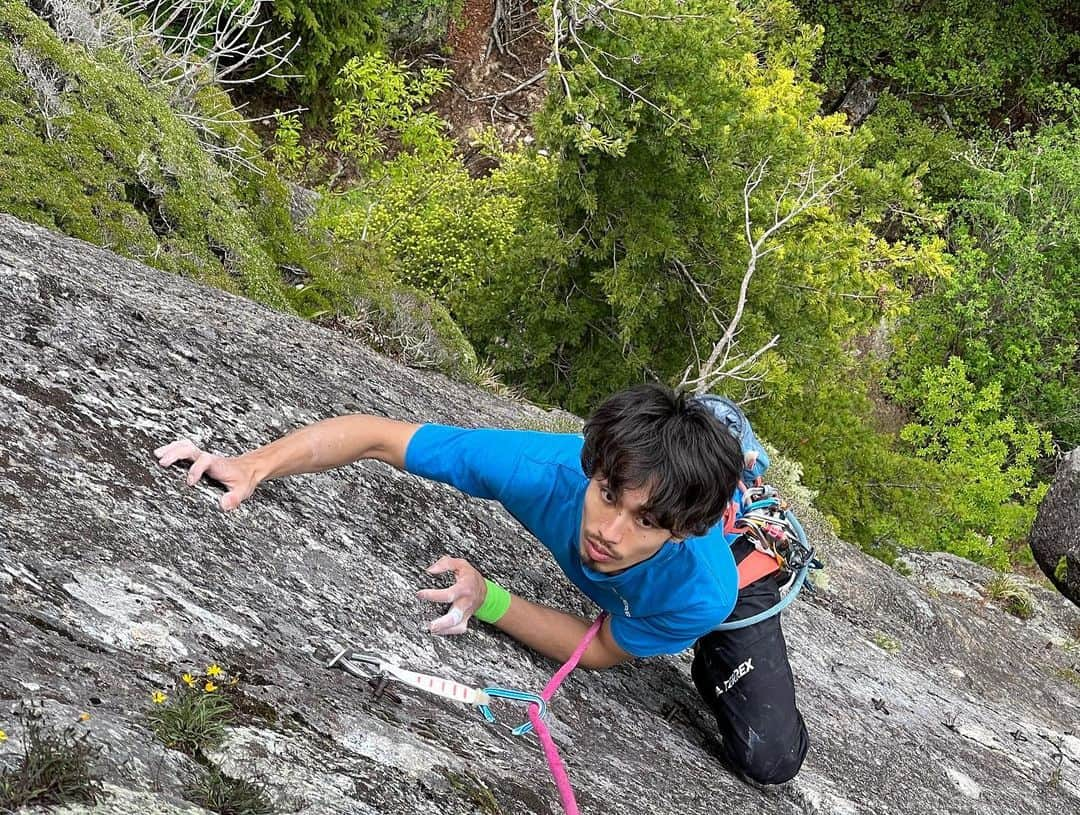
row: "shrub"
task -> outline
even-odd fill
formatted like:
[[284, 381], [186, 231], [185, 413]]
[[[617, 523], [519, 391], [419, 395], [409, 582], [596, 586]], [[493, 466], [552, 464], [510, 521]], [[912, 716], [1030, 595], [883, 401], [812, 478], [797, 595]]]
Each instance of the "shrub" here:
[[343, 67], [351, 58], [364, 55], [377, 46], [381, 39], [379, 13], [387, 0], [278, 0], [266, 5], [271, 16], [270, 33], [274, 36], [287, 33], [301, 42], [290, 58], [292, 72], [298, 75], [290, 80], [273, 80], [269, 83], [281, 89], [290, 86], [298, 94], [301, 100], [318, 110], [326, 107], [330, 100], [329, 89]]
[[1070, 80], [1070, 67], [1078, 42], [1069, 0], [1021, 0], [1004, 4], [987, 0], [959, 0], [919, 4], [878, 0], [796, 0], [808, 19], [823, 26], [826, 36], [816, 72], [826, 84], [839, 93], [851, 79], [874, 77], [888, 84], [895, 94], [908, 98], [929, 114], [967, 126], [982, 126], [992, 113], [1015, 114], [1020, 106], [1036, 104], [1053, 82]]
[[949, 551], [996, 568], [1004, 568], [1009, 564], [1008, 552], [1025, 539], [1048, 485], [1036, 483], [1035, 465], [1039, 457], [1050, 452], [1050, 435], [1032, 424], [1010, 417], [1004, 408], [1001, 386], [995, 381], [980, 389], [970, 381], [964, 361], [954, 356], [946, 367], [926, 368], [922, 375], [920, 397], [915, 407], [917, 420], [904, 427], [900, 436], [912, 445], [914, 454], [939, 468], [944, 479], [941, 487], [944, 512], [938, 524], [939, 536]]
[[971, 382], [981, 388], [997, 382], [1010, 415], [1050, 431], [1060, 447], [1068, 450], [1080, 442], [1080, 370], [1076, 363], [1080, 340], [1080, 225], [1080, 117], [1073, 123], [1048, 127], [1035, 134], [1019, 134], [1010, 149], [988, 145], [971, 149], [966, 155], [969, 175], [957, 197], [948, 205], [950, 250], [954, 259], [952, 273], [929, 287], [929, 291], [914, 304], [910, 318], [901, 323], [895, 336], [896, 397], [905, 404], [914, 404], [924, 397], [923, 371], [948, 365], [951, 355], [962, 359]]

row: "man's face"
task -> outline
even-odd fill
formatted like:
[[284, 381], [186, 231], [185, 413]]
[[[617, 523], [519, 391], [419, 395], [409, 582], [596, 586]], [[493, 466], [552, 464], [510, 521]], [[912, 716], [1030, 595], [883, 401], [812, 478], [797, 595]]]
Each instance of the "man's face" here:
[[586, 492], [582, 520], [580, 551], [582, 562], [593, 570], [606, 574], [617, 573], [652, 557], [672, 537], [671, 530], [659, 528], [649, 514], [641, 510], [648, 502], [649, 492], [647, 488], [625, 489], [617, 498], [609, 488], [606, 479], [597, 474], [590, 481]]

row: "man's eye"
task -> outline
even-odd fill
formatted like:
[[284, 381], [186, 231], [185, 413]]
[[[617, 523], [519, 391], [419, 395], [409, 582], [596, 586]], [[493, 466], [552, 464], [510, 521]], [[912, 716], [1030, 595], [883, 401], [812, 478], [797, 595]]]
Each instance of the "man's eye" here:
[[654, 520], [644, 516], [639, 517], [639, 523], [646, 528], [655, 528], [656, 524]]

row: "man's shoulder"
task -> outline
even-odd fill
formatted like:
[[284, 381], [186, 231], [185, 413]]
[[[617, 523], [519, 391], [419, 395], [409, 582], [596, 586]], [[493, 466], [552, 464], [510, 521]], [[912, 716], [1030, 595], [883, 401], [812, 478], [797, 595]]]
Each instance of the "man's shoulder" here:
[[717, 524], [701, 536], [688, 539], [685, 543], [686, 550], [701, 581], [719, 585], [725, 589], [737, 586], [737, 567], [731, 550], [731, 546], [721, 524]]
[[583, 476], [580, 465], [581, 436], [527, 430], [480, 428], [471, 429], [445, 425], [425, 424], [418, 429], [410, 442], [405, 459], [406, 470], [415, 474], [449, 483], [471, 494], [487, 498], [510, 498], [515, 495], [549, 491], [557, 485], [569, 490], [579, 485]]
[[523, 460], [523, 466], [532, 466], [541, 467], [546, 466], [567, 467], [580, 472], [580, 457], [583, 440], [581, 435], [523, 430], [505, 431], [515, 435], [519, 441], [519, 447]]
[[571, 451], [578, 453], [583, 443], [581, 434], [556, 433], [525, 429], [486, 427], [473, 428], [433, 423], [426, 423], [419, 426], [410, 444], [419, 446], [442, 445], [451, 440], [459, 447], [487, 448], [491, 447], [504, 448], [508, 445], [540, 455]]

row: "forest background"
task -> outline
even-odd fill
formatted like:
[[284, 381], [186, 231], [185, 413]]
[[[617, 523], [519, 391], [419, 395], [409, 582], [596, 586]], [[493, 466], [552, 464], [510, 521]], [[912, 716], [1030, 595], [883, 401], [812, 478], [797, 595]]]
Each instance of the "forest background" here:
[[0, 2], [0, 209], [176, 273], [185, 274], [344, 331], [408, 362], [581, 413], [617, 388], [649, 378], [742, 401], [764, 438], [792, 461], [841, 536], [890, 562], [901, 547], [944, 549], [1003, 570], [1031, 563], [1025, 539], [1059, 453], [1080, 445], [1080, 14], [1071, 0], [846, 0], [549, 0], [356, 0], [344, 1]]

